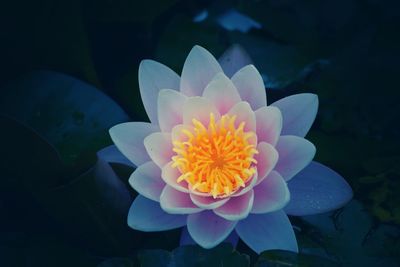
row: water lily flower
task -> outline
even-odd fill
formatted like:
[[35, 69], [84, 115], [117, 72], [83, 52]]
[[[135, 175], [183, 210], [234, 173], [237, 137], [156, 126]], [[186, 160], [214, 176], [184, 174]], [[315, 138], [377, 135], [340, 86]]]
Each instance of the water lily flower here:
[[304, 93], [290, 96], [268, 105], [265, 88], [260, 74], [253, 65], [235, 66], [238, 70], [231, 76], [236, 57], [231, 57], [229, 63], [222, 66], [207, 50], [196, 45], [190, 52], [186, 60], [180, 77], [168, 67], [151, 60], [143, 60], [139, 67], [139, 85], [143, 104], [151, 122], [129, 122], [116, 125], [110, 129], [111, 138], [119, 150], [137, 167], [130, 178], [129, 183], [139, 194], [133, 202], [128, 215], [128, 225], [134, 229], [144, 231], [161, 231], [186, 226], [185, 230], [196, 243], [205, 248], [212, 248], [228, 238], [234, 232], [251, 248], [258, 253], [271, 249], [279, 249], [297, 252], [298, 248], [293, 228], [287, 215], [301, 216], [325, 212], [341, 207], [352, 198], [352, 190], [341, 176], [324, 165], [312, 161], [316, 151], [315, 146], [304, 138], [316, 117], [318, 102], [317, 95]]

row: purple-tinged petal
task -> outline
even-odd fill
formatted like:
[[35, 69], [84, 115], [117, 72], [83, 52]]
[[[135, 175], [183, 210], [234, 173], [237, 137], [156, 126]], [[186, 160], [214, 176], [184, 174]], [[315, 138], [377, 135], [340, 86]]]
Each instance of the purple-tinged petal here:
[[217, 74], [204, 90], [203, 96], [211, 101], [218, 110], [219, 110], [220, 114], [224, 114], [228, 112], [230, 108], [231, 108], [237, 103], [241, 101], [240, 95], [231, 80], [227, 77], [222, 72]]
[[255, 111], [257, 131], [258, 142], [263, 141], [275, 146], [281, 133], [282, 127], [282, 116], [281, 112], [278, 108], [271, 106], [263, 107]]
[[276, 165], [278, 161], [279, 155], [275, 148], [271, 145], [265, 142], [260, 142], [257, 147], [257, 149], [259, 153], [254, 156], [255, 160], [257, 160], [257, 166], [258, 180], [256, 184], [258, 184], [273, 170]]
[[307, 93], [298, 94], [289, 96], [279, 100], [271, 104], [271, 106], [275, 106], [279, 108], [282, 112], [283, 122], [282, 135], [294, 135], [298, 136], [303, 137], [307, 134], [313, 123], [315, 119], [317, 113], [318, 107], [318, 96], [314, 94]]
[[212, 248], [216, 246], [226, 239], [235, 227], [236, 222], [223, 219], [223, 218], [218, 216], [211, 211], [204, 211], [202, 212], [188, 215], [187, 220], [187, 225], [188, 231], [190, 235], [196, 243], [202, 247], [207, 249]]
[[316, 150], [315, 146], [310, 142], [302, 137], [294, 136], [281, 136], [276, 146], [276, 148], [279, 154], [279, 159], [276, 165], [275, 170], [279, 172], [286, 181], [288, 181], [294, 176], [298, 173], [311, 162], [315, 154]]
[[216, 121], [220, 119], [220, 113], [212, 102], [208, 99], [204, 97], [189, 97], [185, 102], [183, 108], [183, 121], [185, 125], [192, 125], [192, 119], [196, 119], [205, 125], [208, 125], [210, 120], [210, 113], [213, 113]]
[[177, 91], [169, 89], [162, 89], [159, 93], [157, 102], [158, 106], [158, 120], [160, 128], [163, 132], [170, 132], [175, 125], [182, 124], [183, 120], [183, 105], [187, 98], [187, 97]]
[[170, 214], [190, 214], [199, 212], [202, 210], [193, 203], [188, 193], [184, 193], [176, 190], [167, 184], [163, 190], [160, 197], [160, 204], [162, 209], [166, 212]]
[[[182, 230], [180, 240], [180, 246], [189, 245], [195, 245], [197, 244], [192, 238], [189, 233], [187, 229], [187, 227], [183, 227]], [[229, 235], [223, 242], [225, 243], [229, 243], [234, 247], [236, 247], [239, 240], [239, 238], [235, 231], [232, 231]]]
[[231, 46], [230, 46], [218, 60], [224, 72], [229, 78], [231, 77], [238, 71], [242, 68], [250, 64], [252, 64], [252, 61], [250, 57], [247, 53], [240, 45], [236, 44], [235, 44]]
[[235, 105], [229, 110], [228, 114], [231, 115], [236, 115], [235, 126], [235, 128], [239, 126], [241, 122], [245, 122], [245, 125], [244, 130], [247, 131], [251, 131], [256, 132], [256, 120], [255, 115], [249, 104], [250, 103], [244, 102], [246, 101], [241, 101]]
[[171, 133], [166, 133], [156, 132], [158, 133], [153, 133], [147, 136], [144, 140], [144, 145], [148, 154], [153, 161], [161, 168], [170, 161], [172, 156], [174, 155], [171, 137]]
[[254, 198], [254, 192], [255, 191], [251, 190], [250, 191], [242, 195], [235, 197], [231, 197], [227, 203], [218, 208], [214, 209], [214, 211], [217, 215], [222, 217], [226, 219], [227, 220], [236, 221], [241, 220], [245, 218], [249, 215], [251, 209], [252, 209]]
[[244, 220], [239, 221], [236, 227], [236, 231], [240, 238], [252, 249], [259, 254], [264, 251], [269, 250], [286, 250], [298, 253], [298, 248], [296, 238], [291, 224], [287, 216], [283, 210], [262, 214], [251, 214]]
[[259, 176], [258, 178], [258, 174], [257, 169], [256, 171], [250, 179], [246, 182], [244, 187], [240, 187], [236, 192], [232, 194], [233, 197], [240, 196], [250, 191], [257, 183]]
[[248, 102], [253, 110], [255, 110], [267, 105], [267, 99], [266, 92], [263, 80], [260, 74], [256, 68], [252, 65], [248, 65], [239, 70], [232, 78], [233, 83], [237, 89], [240, 95], [241, 99]]
[[122, 123], [112, 127], [109, 131], [111, 138], [114, 143], [121, 152], [124, 155], [137, 166], [142, 164], [150, 160], [149, 156], [146, 152], [143, 142], [144, 138], [150, 134], [159, 131], [159, 127], [156, 125], [144, 122], [129, 122], [125, 123]]
[[188, 193], [189, 193], [188, 185], [186, 181], [185, 180], [178, 183], [177, 180], [181, 175], [181, 174], [178, 169], [171, 166], [173, 162], [171, 161], [162, 168], [161, 176], [165, 183], [177, 190], [181, 192]]
[[170, 88], [169, 89], [179, 90], [180, 82], [180, 77], [173, 71], [169, 68], [162, 64], [152, 60], [143, 60], [139, 66], [139, 73], [138, 75], [140, 92], [144, 107], [152, 123], [158, 123], [157, 116], [157, 100], [160, 89]]
[[102, 160], [108, 163], [117, 163], [125, 165], [134, 167], [135, 165], [127, 158], [121, 153], [115, 145], [111, 145], [102, 149], [97, 152], [97, 157]]
[[229, 197], [225, 198], [219, 198], [215, 199], [211, 196], [202, 196], [194, 194], [190, 194], [190, 197], [194, 204], [201, 208], [206, 209], [214, 209], [219, 207], [226, 203], [229, 199]]
[[208, 84], [217, 73], [222, 72], [222, 68], [212, 54], [205, 49], [197, 45], [193, 47], [185, 61], [182, 72], [180, 86], [180, 91], [184, 94], [188, 96], [198, 96], [202, 95], [203, 91]]
[[178, 228], [186, 225], [187, 215], [175, 215], [169, 214], [162, 210], [159, 203], [148, 199], [140, 195], [138, 195], [132, 204], [128, 214], [128, 225], [132, 228], [136, 230], [147, 232], [159, 231], [163, 231]]
[[282, 209], [290, 200], [290, 195], [287, 184], [278, 172], [273, 171], [261, 183], [254, 188], [254, 201], [251, 213], [255, 213], [258, 214], [272, 212]]
[[161, 178], [161, 170], [154, 162], [150, 161], [139, 166], [132, 174], [129, 179], [129, 184], [140, 194], [152, 200], [159, 202], [160, 196], [162, 191], [165, 186], [165, 182]]
[[301, 216], [310, 215], [326, 212], [342, 207], [352, 198], [353, 194], [352, 189], [343, 177], [331, 169], [317, 162], [312, 162], [293, 178], [288, 184], [289, 190], [291, 193], [291, 200], [285, 208], [286, 212], [291, 215]]

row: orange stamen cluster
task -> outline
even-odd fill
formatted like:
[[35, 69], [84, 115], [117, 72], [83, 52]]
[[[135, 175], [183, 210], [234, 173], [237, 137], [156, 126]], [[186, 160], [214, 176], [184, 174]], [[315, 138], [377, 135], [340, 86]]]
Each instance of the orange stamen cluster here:
[[244, 132], [245, 122], [241, 122], [236, 128], [235, 125], [236, 116], [225, 115], [216, 123], [214, 113], [211, 113], [209, 123], [207, 127], [199, 121], [195, 119], [192, 120], [193, 130], [183, 129], [182, 132], [185, 140], [173, 140], [173, 151], [177, 154], [172, 159], [172, 167], [177, 167], [181, 174], [177, 181], [181, 182], [185, 180], [189, 185], [190, 189], [205, 193], [209, 193], [215, 198], [229, 196], [241, 187], [245, 187], [245, 183], [254, 175], [255, 171], [254, 165], [258, 162], [253, 158], [258, 152], [253, 144], [249, 140], [256, 135], [252, 131]]

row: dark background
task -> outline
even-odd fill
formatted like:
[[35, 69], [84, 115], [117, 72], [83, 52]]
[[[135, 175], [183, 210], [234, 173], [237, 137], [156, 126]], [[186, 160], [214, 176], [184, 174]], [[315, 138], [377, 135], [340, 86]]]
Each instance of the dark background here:
[[[245, 266], [250, 263], [260, 266], [287, 266], [398, 266], [400, 246], [400, 143], [399, 66], [399, 5], [397, 1], [359, 0], [316, 1], [274, 0], [258, 1], [177, 1], [86, 0], [53, 1], [49, 0], [25, 1], [18, 0], [0, 2], [0, 171], [0, 266], [155, 266], [162, 266], [171, 261], [189, 266], [219, 266], [219, 260], [224, 259], [225, 266]], [[113, 176], [109, 165], [96, 165], [96, 151], [112, 143], [107, 133], [110, 127], [123, 121], [147, 121], [138, 90], [137, 73], [139, 62], [145, 58], [156, 59], [180, 73], [186, 55], [195, 44], [202, 45], [218, 58], [230, 45], [238, 43], [249, 53], [265, 80], [269, 103], [284, 96], [301, 92], [317, 93], [321, 102], [317, 119], [308, 137], [317, 147], [316, 159], [328, 165], [344, 176], [355, 192], [355, 200], [334, 214], [292, 219], [302, 252], [299, 256], [281, 252], [266, 252], [259, 258], [241, 242], [236, 251], [223, 246], [208, 252], [194, 247], [178, 248], [179, 230], [159, 233], [142, 233], [129, 229], [126, 223], [127, 210], [136, 193], [126, 184], [132, 169], [117, 165], [112, 166], [119, 176]], [[240, 32], [241, 27], [250, 25], [248, 19], [256, 21], [261, 26]], [[99, 170], [113, 178], [111, 182], [95, 172]], [[208, 13], [202, 21], [198, 15]], [[227, 14], [234, 14], [233, 18], [227, 20]]]

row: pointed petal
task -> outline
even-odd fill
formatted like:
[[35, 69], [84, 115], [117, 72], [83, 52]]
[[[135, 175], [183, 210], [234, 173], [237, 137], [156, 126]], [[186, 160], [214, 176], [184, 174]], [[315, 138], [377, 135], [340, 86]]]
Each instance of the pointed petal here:
[[245, 218], [249, 215], [251, 209], [252, 209], [254, 198], [254, 192], [255, 191], [251, 190], [250, 191], [242, 195], [235, 197], [231, 197], [229, 201], [225, 204], [218, 208], [214, 209], [214, 212], [218, 215], [228, 220], [235, 221], [241, 220]]
[[247, 101], [250, 105], [253, 110], [260, 108], [267, 105], [267, 99], [266, 92], [263, 80], [260, 74], [256, 68], [252, 65], [247, 65], [241, 69], [232, 77], [232, 81], [239, 93], [242, 100]]
[[144, 138], [152, 133], [159, 131], [159, 129], [157, 125], [152, 124], [144, 122], [128, 122], [126, 123], [122, 123], [112, 127], [109, 131], [111, 138], [114, 143], [124, 156], [125, 156], [137, 166], [142, 164], [150, 160], [143, 143]]
[[160, 204], [162, 209], [166, 212], [170, 214], [190, 214], [199, 212], [202, 210], [193, 203], [188, 193], [184, 193], [176, 190], [170, 186], [167, 185], [163, 190], [160, 199]]
[[279, 108], [282, 112], [283, 122], [282, 135], [294, 135], [304, 137], [307, 133], [311, 127], [315, 119], [317, 113], [318, 107], [318, 96], [314, 94], [304, 93], [290, 96], [277, 101], [271, 104], [271, 106], [275, 106]]
[[311, 162], [315, 154], [316, 150], [315, 146], [310, 142], [302, 137], [294, 136], [281, 136], [277, 144], [276, 148], [279, 154], [279, 159], [276, 165], [275, 170], [279, 172], [286, 181], [288, 181], [295, 175], [299, 172]]
[[207, 249], [215, 247], [228, 237], [234, 228], [237, 222], [226, 220], [218, 216], [211, 211], [204, 211], [202, 212], [188, 215], [187, 224], [188, 231], [190, 235], [197, 244]]
[[236, 115], [235, 126], [238, 127], [241, 122], [245, 122], [245, 128], [244, 126], [245, 131], [251, 131], [256, 132], [256, 120], [255, 115], [249, 104], [247, 102], [241, 101], [231, 108], [228, 113], [230, 115]]
[[158, 106], [158, 120], [160, 128], [163, 132], [170, 132], [175, 125], [182, 124], [183, 120], [183, 107], [185, 100], [186, 102], [187, 97], [177, 91], [169, 89], [162, 89], [159, 93], [157, 102]]
[[158, 133], [153, 133], [148, 136], [144, 139], [144, 145], [148, 154], [153, 161], [161, 168], [170, 161], [172, 156], [174, 155], [172, 143], [171, 139], [171, 135], [169, 133], [165, 133], [157, 132]]
[[279, 155], [275, 148], [271, 145], [265, 142], [260, 142], [257, 147], [259, 154], [256, 154], [254, 158], [257, 162], [257, 164], [258, 180], [256, 184], [258, 184], [273, 170], [276, 165], [278, 161]]
[[210, 113], [214, 113], [216, 122], [220, 118], [220, 114], [217, 109], [212, 103], [209, 99], [202, 97], [191, 97], [186, 100], [183, 107], [183, 121], [185, 125], [192, 125], [192, 119], [196, 119], [205, 125], [208, 125], [210, 118]]
[[298, 253], [298, 248], [296, 238], [291, 224], [286, 214], [281, 210], [276, 212], [261, 214], [250, 214], [245, 220], [239, 221], [236, 227], [236, 231], [240, 238], [251, 248], [257, 253], [259, 254], [264, 251], [269, 250], [286, 250]]
[[190, 194], [190, 197], [194, 204], [201, 208], [208, 209], [214, 209], [219, 207], [226, 203], [229, 199], [229, 197], [225, 198], [217, 199], [215, 199], [211, 196], [202, 196], [194, 194]]
[[225, 51], [222, 56], [218, 60], [224, 72], [228, 77], [232, 77], [236, 72], [247, 65], [252, 64], [252, 61], [250, 57], [247, 53], [240, 45], [236, 44], [234, 44]]
[[231, 108], [237, 103], [241, 100], [238, 92], [230, 79], [221, 72], [217, 74], [209, 84], [208, 84], [203, 93], [203, 97], [204, 97], [210, 100], [218, 110], [219, 110], [220, 114], [224, 114], [228, 112], [230, 108]]
[[147, 232], [158, 231], [163, 231], [178, 228], [186, 225], [187, 215], [175, 215], [169, 214], [162, 210], [159, 203], [148, 199], [140, 195], [138, 195], [132, 204], [128, 214], [128, 225], [132, 228], [136, 230]]
[[254, 188], [254, 201], [251, 213], [256, 213], [256, 214], [272, 212], [282, 209], [290, 200], [290, 194], [286, 183], [279, 173], [275, 171], [273, 171], [261, 183]]
[[140, 92], [144, 107], [152, 123], [158, 123], [157, 116], [157, 100], [160, 89], [170, 88], [171, 89], [178, 90], [180, 85], [180, 77], [173, 71], [169, 68], [162, 64], [152, 60], [143, 60], [139, 66], [139, 73], [138, 75]]
[[[192, 238], [189, 233], [187, 229], [187, 227], [183, 227], [181, 234], [180, 241], [180, 246], [191, 245], [195, 245], [197, 244]], [[235, 248], [239, 240], [239, 238], [235, 231], [232, 231], [229, 235], [223, 242], [225, 243], [229, 243]]]
[[172, 161], [171, 161], [162, 168], [162, 171], [161, 176], [165, 183], [177, 190], [185, 193], [189, 193], [188, 185], [187, 185], [186, 181], [183, 181], [179, 183], [177, 181], [181, 174], [177, 168], [172, 168]]
[[299, 216], [311, 215], [325, 212], [340, 208], [350, 201], [353, 195], [352, 189], [343, 177], [331, 169], [317, 162], [311, 162], [308, 166], [295, 176], [288, 184], [289, 189], [291, 193], [291, 200], [285, 208], [285, 211], [289, 214]]
[[162, 191], [165, 186], [165, 182], [161, 178], [161, 170], [154, 162], [150, 161], [139, 166], [132, 174], [129, 179], [129, 184], [140, 194], [150, 199], [158, 202]]
[[281, 133], [282, 127], [282, 114], [278, 108], [271, 106], [263, 107], [255, 111], [257, 131], [257, 136], [259, 142], [263, 141], [269, 143], [274, 146], [275, 146]]
[[183, 67], [180, 85], [180, 89], [182, 93], [188, 96], [198, 96], [202, 95], [203, 91], [207, 85], [217, 73], [222, 72], [222, 70], [219, 64], [212, 54], [211, 54], [205, 49], [201, 47], [196, 45], [192, 49], [187, 57]]

